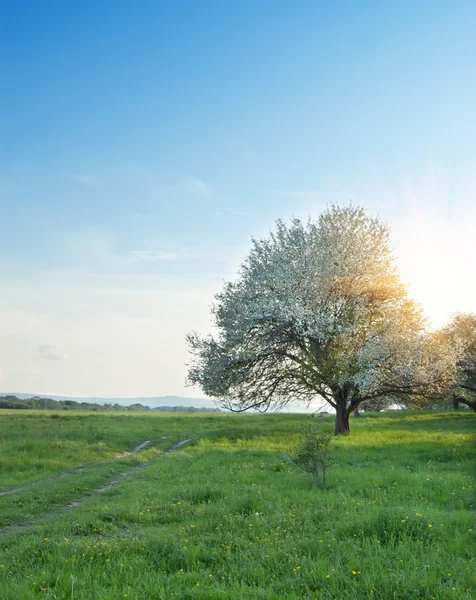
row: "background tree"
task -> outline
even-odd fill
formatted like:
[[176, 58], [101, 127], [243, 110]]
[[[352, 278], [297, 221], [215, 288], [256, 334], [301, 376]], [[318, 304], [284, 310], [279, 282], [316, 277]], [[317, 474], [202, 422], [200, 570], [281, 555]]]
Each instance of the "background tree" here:
[[424, 321], [419, 306], [409, 298], [406, 287], [399, 280], [390, 246], [388, 227], [378, 219], [367, 216], [362, 208], [333, 206], [321, 214], [317, 222], [293, 220], [289, 226], [278, 220], [275, 232], [261, 240], [255, 240], [235, 282], [225, 284], [223, 291], [216, 296], [216, 305], [211, 309], [218, 335], [203, 338], [194, 332], [188, 336], [192, 359], [188, 375], [189, 384], [199, 384], [207, 395], [217, 398], [224, 407], [237, 411], [252, 409], [265, 410], [272, 406], [283, 406], [294, 399], [309, 403], [319, 395], [336, 410], [335, 434], [349, 432], [349, 414], [363, 402], [380, 398], [395, 399], [406, 393], [424, 395], [439, 375], [435, 364], [428, 373], [423, 367], [426, 355], [423, 335]]
[[453, 376], [449, 392], [452, 402], [456, 409], [460, 403], [466, 405], [476, 412], [476, 314], [472, 313], [459, 313], [454, 315], [450, 322], [440, 333], [442, 339], [442, 343], [447, 343], [452, 347], [456, 355]]
[[421, 335], [418, 353], [415, 354], [414, 373], [415, 380], [426, 382], [426, 389], [416, 394], [411, 389], [409, 393], [400, 395], [396, 401], [398, 407], [411, 410], [432, 409], [444, 410], [448, 405], [448, 397], [453, 393], [456, 365], [460, 355], [460, 346], [452, 342], [447, 334], [441, 330], [436, 331], [428, 331]]
[[363, 402], [360, 408], [366, 412], [368, 411], [379, 412], [389, 408], [394, 402], [391, 398], [388, 398], [384, 396], [381, 396], [376, 398]]

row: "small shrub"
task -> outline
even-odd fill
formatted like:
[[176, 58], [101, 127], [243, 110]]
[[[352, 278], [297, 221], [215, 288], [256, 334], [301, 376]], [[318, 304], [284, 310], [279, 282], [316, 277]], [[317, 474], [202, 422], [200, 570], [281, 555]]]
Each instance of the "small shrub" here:
[[325, 484], [326, 473], [333, 463], [330, 453], [330, 445], [333, 438], [333, 434], [323, 432], [318, 422], [314, 421], [304, 426], [294, 455], [290, 457], [293, 463], [303, 471], [311, 475], [314, 483], [317, 486]]

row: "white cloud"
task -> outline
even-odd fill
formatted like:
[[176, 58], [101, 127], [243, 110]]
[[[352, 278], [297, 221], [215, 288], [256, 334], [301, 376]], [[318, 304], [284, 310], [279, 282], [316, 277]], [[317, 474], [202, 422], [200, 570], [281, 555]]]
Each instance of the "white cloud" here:
[[63, 244], [67, 253], [71, 254], [73, 258], [83, 262], [89, 259], [94, 261], [113, 258], [115, 254], [115, 247], [116, 243], [113, 235], [99, 228], [90, 227], [84, 229], [67, 232], [63, 238]]
[[187, 189], [194, 191], [198, 191], [200, 195], [201, 195], [208, 200], [213, 200], [213, 195], [209, 186], [206, 182], [199, 178], [187, 176], [185, 179], [185, 185]]
[[331, 197], [339, 194], [336, 192], [329, 192], [318, 190], [311, 189], [309, 190], [291, 190], [277, 189], [273, 189], [272, 192], [279, 195], [291, 196], [294, 198], [312, 198]]
[[81, 184], [87, 186], [93, 187], [97, 187], [97, 180], [96, 176], [90, 174], [84, 173], [67, 173], [66, 176], [73, 181]]
[[197, 255], [191, 253], [155, 250], [136, 250], [129, 253], [129, 261], [134, 262], [148, 261], [152, 262], [172, 261], [196, 257]]
[[65, 355], [59, 347], [54, 345], [39, 345], [36, 350], [36, 357], [37, 359], [58, 361], [63, 360], [67, 360], [67, 355]]
[[194, 252], [187, 249], [175, 248], [169, 249], [149, 247], [130, 251], [120, 248], [120, 240], [110, 233], [98, 228], [86, 228], [86, 229], [70, 232], [64, 236], [63, 242], [66, 252], [70, 254], [74, 260], [84, 265], [89, 263], [92, 270], [96, 270], [100, 267], [113, 267], [127, 270], [129, 265], [141, 263], [168, 262], [191, 258], [204, 257], [203, 251]]
[[236, 210], [232, 208], [226, 207], [216, 211], [215, 214], [217, 216], [248, 216], [252, 213], [246, 211]]
[[[98, 275], [85, 280], [82, 273], [76, 273], [46, 271], [36, 275], [34, 281], [14, 280], [0, 284], [0, 320], [3, 324], [0, 334], [0, 364], [4, 372], [2, 386], [6, 390], [17, 392], [109, 397], [150, 396], [173, 394], [195, 397], [203, 392], [185, 386], [188, 352], [185, 340], [186, 332], [196, 329], [206, 333], [209, 329], [209, 306], [222, 283], [218, 280], [138, 275]], [[55, 343], [44, 343], [49, 339]]]

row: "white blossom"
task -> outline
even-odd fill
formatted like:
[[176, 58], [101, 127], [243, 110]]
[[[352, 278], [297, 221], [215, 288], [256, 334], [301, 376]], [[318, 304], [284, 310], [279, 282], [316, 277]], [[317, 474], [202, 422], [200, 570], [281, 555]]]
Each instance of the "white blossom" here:
[[202, 338], [195, 333], [187, 336], [193, 358], [189, 371], [189, 383], [200, 385], [206, 394], [219, 398], [223, 405], [233, 410], [266, 409], [273, 405], [282, 405], [297, 399], [308, 403], [318, 395], [337, 410], [336, 432], [348, 430], [348, 413], [366, 400], [384, 396], [390, 399], [409, 393], [425, 393], [431, 382], [428, 376], [423, 377], [419, 364], [424, 353], [424, 320], [419, 306], [409, 298], [406, 288], [399, 279], [390, 245], [388, 227], [375, 218], [368, 217], [362, 208], [331, 206], [314, 222], [295, 219], [288, 225], [278, 220], [275, 230], [265, 239], [255, 240], [236, 280], [228, 283], [216, 297], [213, 316], [217, 330], [217, 337]]

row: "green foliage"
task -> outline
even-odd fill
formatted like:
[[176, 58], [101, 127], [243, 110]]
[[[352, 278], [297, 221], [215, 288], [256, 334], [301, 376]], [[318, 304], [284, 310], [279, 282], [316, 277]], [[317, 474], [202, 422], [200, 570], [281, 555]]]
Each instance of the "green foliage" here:
[[291, 458], [295, 465], [303, 471], [311, 475], [314, 483], [317, 487], [321, 482], [324, 486], [326, 474], [333, 462], [331, 455], [330, 447], [333, 436], [331, 433], [323, 431], [316, 419], [303, 426], [298, 445], [294, 454]]

